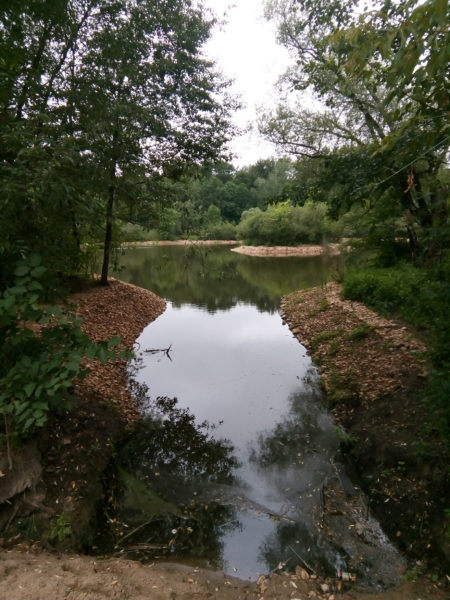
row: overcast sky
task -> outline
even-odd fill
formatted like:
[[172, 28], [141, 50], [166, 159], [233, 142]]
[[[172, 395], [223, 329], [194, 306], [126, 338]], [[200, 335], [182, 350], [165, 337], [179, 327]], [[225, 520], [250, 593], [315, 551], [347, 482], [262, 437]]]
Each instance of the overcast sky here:
[[[288, 65], [289, 60], [287, 50], [277, 44], [275, 28], [272, 24], [266, 22], [263, 17], [263, 0], [204, 0], [204, 4], [213, 10], [219, 19], [226, 21], [224, 25], [215, 29], [212, 38], [205, 48], [207, 55], [216, 62], [222, 72], [229, 78], [234, 80], [231, 92], [240, 94], [244, 108], [236, 113], [235, 120], [240, 127], [255, 125], [259, 110], [263, 107], [274, 106], [276, 95], [275, 84]], [[232, 142], [231, 149], [236, 156], [233, 164], [240, 166], [254, 164], [258, 159], [275, 156], [275, 148], [258, 135], [256, 131], [241, 136]]]

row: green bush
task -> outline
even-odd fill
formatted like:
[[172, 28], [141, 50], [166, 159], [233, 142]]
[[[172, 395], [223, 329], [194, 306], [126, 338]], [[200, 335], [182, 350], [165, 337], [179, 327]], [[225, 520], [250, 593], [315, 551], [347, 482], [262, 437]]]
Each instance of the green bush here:
[[140, 224], [128, 222], [121, 226], [119, 236], [121, 241], [127, 242], [144, 241], [155, 240], [155, 230], [151, 231], [145, 228]]
[[293, 206], [290, 200], [271, 205], [264, 211], [258, 208], [253, 208], [244, 212], [237, 228], [237, 237], [252, 245], [295, 245], [305, 243], [320, 243], [328, 232], [326, 204], [320, 203], [307, 203], [303, 206]]
[[5, 290], [0, 297], [0, 411], [11, 432], [23, 436], [34, 428], [44, 425], [51, 410], [67, 408], [72, 397], [70, 392], [74, 377], [83, 377], [87, 372], [82, 366], [83, 357], [104, 361], [116, 355], [111, 349], [119, 342], [119, 338], [95, 344], [81, 331], [79, 319], [65, 313], [57, 306], [41, 306], [40, 302], [43, 292], [43, 287], [40, 281], [46, 270], [39, 256], [35, 255], [16, 264], [14, 284]]
[[236, 237], [236, 228], [233, 224], [228, 222], [220, 221], [220, 222], [208, 225], [202, 228], [201, 237], [202, 239], [211, 240], [234, 240]]

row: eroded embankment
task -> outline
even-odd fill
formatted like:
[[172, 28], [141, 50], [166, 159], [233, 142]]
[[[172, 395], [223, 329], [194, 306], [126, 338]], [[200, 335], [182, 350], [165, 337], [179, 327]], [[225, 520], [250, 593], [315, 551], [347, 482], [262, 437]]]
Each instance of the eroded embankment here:
[[321, 374], [328, 401], [337, 421], [342, 427], [341, 435], [342, 443], [357, 471], [370, 503], [388, 535], [409, 555], [444, 569], [449, 561], [448, 525], [445, 518], [447, 479], [447, 466], [443, 462], [440, 442], [433, 434], [424, 432], [424, 411], [417, 394], [426, 376], [425, 364], [422, 357], [425, 347], [412, 330], [405, 326], [383, 318], [360, 303], [341, 300], [339, 286], [331, 282], [325, 286], [291, 294], [283, 299], [280, 312], [294, 334], [309, 351]]

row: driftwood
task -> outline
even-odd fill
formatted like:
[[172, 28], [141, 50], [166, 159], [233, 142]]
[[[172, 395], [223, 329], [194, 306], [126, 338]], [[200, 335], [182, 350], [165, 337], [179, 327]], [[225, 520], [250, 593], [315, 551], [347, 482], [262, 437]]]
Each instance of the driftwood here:
[[172, 359], [170, 355], [170, 352], [172, 345], [171, 343], [168, 348], [164, 349], [145, 349], [145, 352], [147, 353], [154, 354], [161, 353], [165, 354], [172, 362]]

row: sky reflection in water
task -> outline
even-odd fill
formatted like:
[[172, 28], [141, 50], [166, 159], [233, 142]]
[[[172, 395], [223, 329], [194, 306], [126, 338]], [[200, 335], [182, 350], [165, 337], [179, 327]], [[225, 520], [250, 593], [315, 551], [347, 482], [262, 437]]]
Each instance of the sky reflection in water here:
[[[321, 402], [310, 358], [276, 313], [262, 312], [252, 305], [238, 303], [230, 310], [213, 312], [190, 305], [175, 308], [169, 304], [166, 312], [147, 328], [138, 340], [144, 363], [136, 378], [149, 385], [151, 397], [165, 396], [178, 397], [180, 406], [189, 408], [199, 421], [220, 424], [214, 435], [230, 439], [234, 446], [237, 458], [242, 464], [235, 475], [245, 484], [227, 493], [227, 502], [234, 504], [241, 526], [223, 534], [223, 569], [244, 578], [255, 578], [259, 573], [274, 569], [273, 561], [286, 559], [286, 549], [275, 551], [278, 529], [283, 520], [292, 527], [293, 521], [297, 522], [294, 544], [301, 538], [311, 540], [306, 528], [312, 526], [311, 506], [316, 498], [315, 492], [329, 466], [330, 452], [334, 451], [336, 439], [331, 432], [333, 426]], [[171, 345], [170, 360], [162, 354], [145, 354], [145, 349], [166, 348]], [[313, 376], [313, 384], [305, 386], [304, 377]], [[298, 435], [290, 436], [290, 429], [295, 429]], [[293, 460], [286, 461], [286, 451]], [[211, 496], [218, 496], [214, 488]]]

